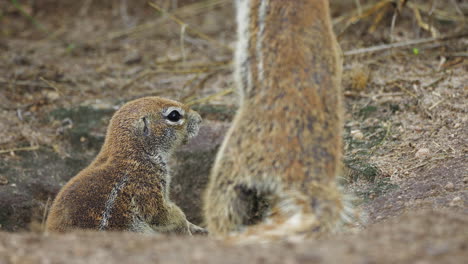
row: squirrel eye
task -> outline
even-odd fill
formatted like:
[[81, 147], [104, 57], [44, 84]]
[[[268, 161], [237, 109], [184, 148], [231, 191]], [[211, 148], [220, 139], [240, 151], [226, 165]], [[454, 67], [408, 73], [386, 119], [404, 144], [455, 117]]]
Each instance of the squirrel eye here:
[[177, 110], [173, 110], [173, 111], [168, 114], [170, 115], [167, 115], [167, 119], [172, 122], [178, 122], [182, 117], [182, 116]]

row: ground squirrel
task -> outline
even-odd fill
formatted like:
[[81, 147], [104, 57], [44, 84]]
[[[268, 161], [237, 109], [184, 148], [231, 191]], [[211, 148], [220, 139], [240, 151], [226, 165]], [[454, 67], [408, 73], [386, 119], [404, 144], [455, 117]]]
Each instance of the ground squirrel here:
[[76, 229], [114, 230], [148, 233], [173, 233], [180, 234], [203, 233], [205, 230], [188, 222], [182, 210], [169, 199], [170, 177], [167, 164], [169, 158], [175, 148], [197, 134], [202, 119], [199, 114], [178, 102], [157, 97], [145, 97], [130, 102], [121, 107], [113, 116], [108, 127], [105, 141], [98, 155], [91, 164], [68, 182], [60, 191], [53, 203], [46, 224], [46, 231], [64, 232]]
[[240, 107], [216, 159], [204, 199], [204, 213], [208, 231], [213, 235], [246, 234], [252, 237], [274, 238], [279, 236], [299, 234], [314, 235], [329, 231], [335, 226], [344, 208], [341, 194], [336, 184], [336, 178], [341, 159], [342, 143], [342, 95], [340, 86], [342, 63], [338, 45], [333, 33], [327, 0], [297, 0], [293, 1], [271, 0], [236, 0], [238, 40], [235, 57], [235, 81], [238, 86], [241, 100]]

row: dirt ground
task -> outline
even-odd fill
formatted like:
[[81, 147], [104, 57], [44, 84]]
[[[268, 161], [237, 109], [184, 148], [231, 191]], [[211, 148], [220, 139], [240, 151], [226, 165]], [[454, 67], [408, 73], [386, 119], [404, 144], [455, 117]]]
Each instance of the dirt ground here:
[[[122, 233], [80, 233], [57, 236], [42, 234], [43, 223], [52, 200], [62, 185], [90, 162], [102, 144], [107, 123], [113, 112], [126, 101], [148, 95], [163, 96], [192, 104], [205, 120], [199, 136], [178, 151], [172, 163], [173, 182], [171, 196], [193, 222], [202, 224], [200, 196], [204, 189], [213, 159], [237, 107], [237, 97], [233, 90], [231, 63], [235, 37], [234, 10], [230, 0], [187, 1], [154, 1], [171, 14], [162, 14], [142, 0], [72, 1], [43, 0], [37, 1], [0, 1], [0, 263], [123, 263], [127, 262], [254, 263], [462, 263], [468, 259], [468, 106], [468, 29], [466, 25], [467, 1], [410, 1], [402, 8], [390, 1], [374, 1], [331, 0], [332, 18], [345, 58], [343, 83], [345, 99], [344, 169], [339, 181], [354, 198], [353, 203], [368, 217], [360, 230], [345, 231], [317, 241], [281, 242], [272, 244], [235, 246], [207, 237], [153, 237]], [[420, 40], [419, 44], [403, 45], [409, 40]], [[389, 49], [391, 43], [401, 44]]]

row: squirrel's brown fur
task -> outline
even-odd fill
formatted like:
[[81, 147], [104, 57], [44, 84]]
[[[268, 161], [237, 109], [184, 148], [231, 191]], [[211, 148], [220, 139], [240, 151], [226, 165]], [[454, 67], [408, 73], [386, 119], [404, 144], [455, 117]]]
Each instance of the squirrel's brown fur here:
[[[91, 164], [68, 182], [60, 191], [53, 203], [46, 224], [46, 230], [53, 232], [62, 232], [78, 229], [113, 230], [131, 231], [147, 233], [166, 233], [189, 234], [193, 232], [203, 232], [203, 230], [187, 221], [185, 216], [181, 209], [169, 200], [169, 190], [170, 178], [167, 162], [173, 150], [183, 142], [198, 133], [201, 117], [186, 106], [178, 102], [157, 97], [145, 97], [130, 102], [121, 107], [112, 117], [107, 132], [105, 141], [99, 154]], [[169, 113], [176, 110], [181, 116]], [[181, 118], [176, 122], [171, 122], [177, 118]]]
[[241, 232], [251, 238], [274, 238], [298, 234], [317, 235], [331, 230], [336, 225], [344, 207], [341, 194], [336, 184], [336, 179], [341, 158], [342, 130], [342, 94], [340, 86], [342, 63], [337, 42], [333, 33], [327, 0], [237, 0], [238, 43], [236, 50], [236, 80], [241, 98], [240, 107], [217, 157], [205, 196], [204, 212], [208, 230], [212, 234], [224, 236]]

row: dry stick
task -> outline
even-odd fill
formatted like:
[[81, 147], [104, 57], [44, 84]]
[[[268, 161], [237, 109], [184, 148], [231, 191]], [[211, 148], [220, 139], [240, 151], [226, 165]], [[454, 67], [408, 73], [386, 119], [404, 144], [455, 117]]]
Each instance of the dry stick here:
[[397, 16], [398, 16], [398, 12], [399, 11], [395, 10], [393, 15], [392, 17], [390, 31], [390, 41], [393, 42], [394, 40], [394, 30], [396, 22]]
[[408, 7], [412, 8], [416, 8], [423, 12], [428, 14], [430, 15], [434, 14], [436, 18], [443, 20], [454, 21], [464, 21], [464, 17], [462, 16], [457, 16], [445, 11], [431, 8], [432, 7], [427, 7], [427, 5], [419, 4], [411, 2], [408, 2]]
[[51, 200], [49, 196], [48, 198], [45, 205], [42, 217], [41, 226], [41, 231], [45, 231], [46, 218], [48, 210], [50, 205], [50, 202]]
[[452, 4], [454, 5], [455, 9], [459, 14], [460, 15], [463, 17], [464, 17], [464, 13], [463, 12], [456, 1], [455, 0], [451, 0]]
[[[183, 84], [182, 89], [180, 89], [180, 92], [178, 96], [179, 101], [183, 101], [189, 99], [186, 96], [182, 97], [182, 95], [186, 88], [192, 86], [193, 83], [198, 79], [200, 75], [198, 74], [196, 74], [196, 75], [187, 81]], [[188, 97], [191, 99], [192, 97], [193, 96]]]
[[370, 34], [374, 33], [377, 28], [377, 27], [383, 18], [386, 13], [387, 9], [388, 9], [388, 5], [386, 5], [381, 8], [379, 14], [378, 12], [374, 19], [372, 24], [368, 31]]
[[0, 154], [11, 153], [11, 152], [20, 151], [33, 151], [39, 149], [39, 146], [35, 145], [37, 146], [21, 147], [9, 149], [0, 150]]
[[203, 98], [191, 101], [186, 103], [186, 105], [190, 106], [207, 102], [211, 100], [219, 97], [224, 96], [233, 92], [234, 90], [233, 88], [229, 88], [222, 91], [211, 95]]
[[392, 125], [392, 123], [390, 122], [388, 123], [384, 123], [386, 127], [386, 131], [384, 136], [379, 143], [372, 147], [371, 154], [375, 152], [378, 148], [379, 147], [385, 142], [388, 137], [389, 136]]
[[29, 81], [9, 81], [4, 79], [0, 79], [0, 84], [3, 85], [7, 85], [24, 86], [32, 86], [42, 88], [47, 88], [51, 87], [49, 85], [45, 85], [39, 82]]
[[209, 36], [198, 30], [190, 26], [186, 23], [179, 19], [177, 17], [158, 6], [157, 4], [148, 2], [148, 4], [155, 9], [164, 14], [165, 14], [172, 20], [181, 26], [186, 26], [188, 31], [209, 42], [216, 46], [226, 49], [232, 52], [234, 50], [228, 46], [220, 43]]
[[423, 21], [421, 15], [419, 11], [420, 10], [415, 7], [412, 8], [412, 9], [416, 19], [418, 26], [423, 29], [429, 32], [430, 32], [432, 37], [435, 38], [439, 35], [438, 30], [431, 25], [428, 24]]
[[338, 35], [340, 35], [344, 33], [347, 29], [349, 27], [353, 24], [366, 17], [370, 16], [379, 10], [383, 8], [388, 4], [393, 2], [393, 0], [383, 0], [375, 4], [368, 8], [361, 14], [355, 15], [348, 19], [347, 19], [346, 23], [344, 27]]
[[338, 17], [332, 19], [332, 24], [335, 25], [342, 23], [344, 21], [350, 22], [349, 21], [350, 19], [354, 17], [359, 17], [356, 21], [352, 21], [354, 22], [350, 24], [352, 24], [365, 17], [366, 16], [362, 16], [362, 12], [367, 12], [370, 8], [374, 7], [377, 4], [375, 4], [369, 3], [371, 4], [367, 4], [361, 7], [362, 11], [361, 13], [358, 12], [360, 11], [356, 9], [352, 12], [349, 12], [342, 15]]
[[[189, 69], [196, 69], [194, 68], [202, 69], [223, 69], [223, 67], [231, 67], [231, 60], [229, 59], [230, 60], [217, 61], [213, 62], [201, 63], [192, 63], [186, 66], [185, 65], [180, 68]], [[156, 62], [157, 65], [163, 66], [167, 68], [171, 67], [176, 68], [181, 66], [176, 64], [181, 63], [182, 63], [182, 59], [176, 59], [178, 60], [166, 61]]]
[[187, 69], [163, 69], [149, 70], [145, 70], [136, 77], [120, 87], [120, 90], [128, 88], [136, 82], [141, 80], [147, 77], [152, 75], [164, 73], [181, 74], [195, 74], [207, 72], [213, 69], [209, 68], [189, 68]]
[[163, 69], [149, 70], [145, 70], [134, 78], [125, 84], [120, 87], [119, 89], [125, 89], [129, 87], [135, 83], [151, 75], [162, 73], [185, 74], [196, 74], [208, 72], [214, 69], [220, 68], [220, 66], [225, 66], [229, 64], [223, 61], [218, 63], [206, 64], [206, 67], [201, 66], [201, 67], [196, 66], [194, 67], [190, 67], [179, 69], [167, 69], [161, 68]]
[[62, 94], [59, 88], [51, 82], [42, 77], [39, 78], [39, 79], [44, 82], [49, 86], [55, 90], [60, 94]]
[[396, 88], [397, 87], [406, 93], [415, 98], [418, 98], [416, 94], [413, 93], [401, 85], [402, 84], [395, 83]]
[[356, 8], [357, 6], [358, 14], [361, 15], [362, 13], [362, 7], [360, 3], [360, 0], [355, 0]]
[[186, 31], [187, 25], [185, 24], [181, 26], [180, 41], [181, 50], [182, 56], [182, 62], [185, 63], [186, 61], [186, 52], [184, 42], [185, 44], [184, 38]]
[[434, 108], [440, 104], [444, 101], [446, 100], [444, 99], [442, 99], [440, 100], [428, 108], [429, 112], [430, 111]]
[[[110, 34], [101, 38], [96, 39], [94, 42], [98, 42], [108, 40], [110, 40], [126, 36], [127, 35], [135, 34], [155, 27], [162, 23], [166, 18], [159, 18], [154, 21], [152, 21], [127, 29], [110, 33]], [[179, 14], [183, 14], [188, 13], [187, 9], [188, 10], [192, 11], [190, 15], [197, 15], [202, 9], [207, 8], [214, 7], [218, 5], [225, 4], [228, 0], [220, 0], [216, 1], [208, 1], [199, 3], [195, 3], [190, 5], [185, 6], [174, 11], [174, 13]]]
[[447, 75], [444, 75], [440, 77], [434, 81], [426, 85], [422, 86], [423, 89], [425, 89], [436, 85], [439, 84], [439, 83], [447, 78]]
[[[206, 82], [218, 73], [218, 71], [213, 71], [213, 72], [206, 74], [203, 78], [199, 80], [198, 84], [188, 91], [187, 95], [192, 95], [194, 94], [203, 87]], [[193, 96], [189, 96], [189, 97], [184, 98], [184, 102], [191, 101], [193, 101], [191, 97]]]
[[379, 45], [366, 48], [357, 49], [344, 52], [344, 55], [347, 56], [369, 53], [395, 48], [399, 48], [413, 45], [431, 43], [431, 42], [440, 41], [445, 41], [451, 39], [460, 38], [468, 36], [468, 32], [452, 35], [436, 38], [430, 37], [432, 38], [425, 38], [419, 39], [400, 42], [396, 43]]
[[360, 20], [373, 14], [379, 10], [383, 8], [388, 4], [394, 1], [391, 0], [383, 0], [379, 2], [366, 10], [360, 15], [351, 17], [348, 21], [349, 24], [353, 24]]

